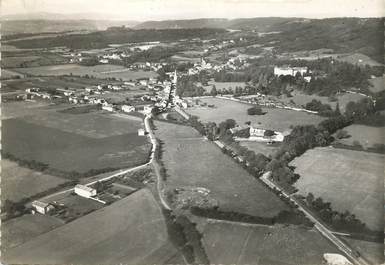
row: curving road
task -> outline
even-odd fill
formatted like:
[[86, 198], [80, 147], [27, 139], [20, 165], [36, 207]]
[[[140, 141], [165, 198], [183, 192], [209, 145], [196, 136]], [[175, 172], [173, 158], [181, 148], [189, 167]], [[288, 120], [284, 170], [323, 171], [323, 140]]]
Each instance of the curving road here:
[[150, 124], [151, 114], [148, 114], [144, 119], [145, 128], [148, 135], [152, 144], [152, 148], [149, 162], [153, 165], [154, 170], [157, 177], [157, 190], [160, 201], [163, 207], [168, 210], [171, 210], [171, 208], [167, 202], [164, 198], [164, 191], [162, 187], [162, 177], [160, 173], [160, 166], [154, 157], [156, 149], [158, 145], [156, 138], [151, 128]]

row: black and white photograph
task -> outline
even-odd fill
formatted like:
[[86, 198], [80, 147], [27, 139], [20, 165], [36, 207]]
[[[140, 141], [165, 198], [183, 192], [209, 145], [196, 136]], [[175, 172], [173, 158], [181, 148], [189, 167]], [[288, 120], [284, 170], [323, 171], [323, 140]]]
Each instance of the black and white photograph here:
[[0, 84], [1, 166], [1, 245], [0, 265], [343, 265], [384, 265], [385, 86], [384, 81], [384, 30], [385, 2], [380, 0], [0, 0], [1, 66]]

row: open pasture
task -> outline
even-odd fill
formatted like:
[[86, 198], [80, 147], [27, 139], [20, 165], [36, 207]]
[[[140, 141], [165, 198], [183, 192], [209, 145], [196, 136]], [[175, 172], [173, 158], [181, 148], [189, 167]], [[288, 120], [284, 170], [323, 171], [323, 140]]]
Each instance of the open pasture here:
[[69, 60], [57, 54], [52, 53], [32, 52], [6, 52], [3, 57], [1, 63], [2, 67], [8, 68], [37, 67], [45, 65], [52, 65], [65, 63]]
[[376, 145], [383, 144], [385, 143], [385, 127], [376, 127], [354, 124], [344, 128], [343, 130], [347, 132], [351, 136], [348, 138], [340, 139], [336, 141], [345, 145], [353, 146], [356, 144], [360, 144], [365, 149], [372, 147]]
[[216, 82], [212, 80], [211, 79], [208, 83], [208, 85], [203, 87], [207, 93], [211, 92], [213, 86], [215, 86], [217, 91], [221, 91], [224, 89], [230, 89], [230, 88], [235, 91], [236, 86], [237, 87], [240, 87], [244, 88], [246, 84], [243, 82]]
[[253, 151], [257, 154], [260, 153], [266, 156], [268, 156], [273, 155], [276, 151], [278, 149], [279, 145], [277, 144], [270, 145], [264, 142], [248, 141], [243, 141], [239, 142], [240, 145], [245, 147], [252, 151]]
[[24, 77], [24, 74], [22, 74], [18, 72], [8, 69], [1, 69], [1, 80], [12, 79], [16, 79]]
[[169, 190], [176, 188], [189, 187], [202, 187], [210, 190], [210, 197], [218, 201], [220, 209], [226, 211], [234, 211], [262, 217], [271, 217], [276, 216], [279, 212], [288, 208], [276, 195], [272, 193], [257, 180], [238, 165], [234, 160], [223, 154], [217, 146], [199, 136], [198, 132], [190, 127], [156, 121], [155, 125], [158, 129], [155, 132], [157, 137], [164, 142], [164, 151], [162, 157], [168, 176], [165, 184]]
[[45, 126], [66, 132], [73, 133], [92, 138], [102, 138], [119, 135], [128, 134], [133, 134], [137, 133], [137, 130], [142, 127], [141, 121], [123, 119], [115, 115], [106, 114], [94, 112], [78, 114], [70, 114], [53, 111], [47, 112], [41, 115], [24, 116], [24, 120], [37, 125]]
[[311, 95], [309, 95], [305, 94], [300, 91], [295, 90], [291, 93], [292, 97], [280, 96], [282, 97], [275, 98], [278, 100], [287, 104], [289, 104], [293, 102], [299, 107], [304, 106], [308, 103], [312, 101], [314, 99], [320, 101], [324, 104], [328, 104], [333, 108], [331, 109], [335, 109], [337, 102], [339, 103], [339, 107], [342, 112], [345, 111], [345, 107], [350, 101], [357, 102], [366, 97], [363, 96], [358, 94], [344, 93], [343, 93], [336, 95], [336, 101], [330, 101], [329, 97], [316, 95], [315, 94]]
[[87, 75], [92, 76], [103, 79], [110, 78], [122, 79], [123, 81], [134, 80], [140, 78], [146, 78], [153, 77], [157, 76], [157, 73], [152, 71], [144, 71], [140, 70], [136, 71], [130, 70], [122, 66], [105, 64], [106, 65], [87, 66], [83, 66], [75, 64], [63, 64], [61, 65], [56, 65], [36, 67], [22, 68], [15, 68], [14, 70], [21, 73], [33, 75], [37, 76], [38, 75], [56, 76], [73, 74], [74, 75], [83, 76]]
[[16, 163], [3, 158], [1, 161], [1, 180], [2, 186], [7, 188], [2, 189], [1, 196], [1, 200], [4, 201], [7, 199], [15, 202], [19, 201], [24, 198], [26, 198], [55, 187], [66, 182], [66, 180], [58, 177], [34, 171], [30, 169], [21, 167]]
[[330, 202], [333, 209], [343, 212], [347, 210], [354, 214], [371, 229], [378, 231], [383, 230], [383, 191], [384, 155], [359, 151], [354, 151], [329, 147], [317, 148], [308, 151], [304, 154], [291, 162], [292, 166], [296, 167], [295, 172], [299, 174], [300, 178], [295, 184], [299, 194], [306, 196], [309, 192], [313, 193], [315, 197], [321, 197], [325, 202]]
[[372, 59], [366, 55], [359, 53], [354, 53], [352, 54], [347, 54], [336, 57], [337, 60], [340, 61], [346, 62], [357, 65], [362, 66], [368, 65], [371, 66], [381, 66], [382, 64]]
[[1, 223], [2, 243], [2, 249], [9, 249], [28, 241], [41, 234], [45, 233], [54, 229], [64, 224], [64, 222], [57, 218], [48, 215], [34, 214], [36, 215], [29, 214], [25, 214], [25, 215], [15, 218], [9, 220]]
[[384, 244], [380, 242], [373, 242], [362, 240], [355, 239], [347, 237], [342, 238], [349, 243], [348, 244], [355, 248], [364, 258], [373, 264], [383, 264], [384, 260]]
[[8, 264], [162, 264], [174, 256], [178, 252], [169, 242], [165, 223], [161, 212], [151, 193], [147, 190], [141, 190], [121, 200], [49, 232], [41, 235], [23, 244], [2, 253], [2, 260]]
[[52, 106], [50, 106], [48, 102], [40, 101], [13, 101], [11, 102], [2, 102], [1, 111], [1, 119], [3, 120], [11, 118], [21, 117], [29, 115], [32, 113], [37, 114], [45, 113], [51, 111], [52, 111]]
[[206, 122], [212, 121], [213, 122], [219, 123], [228, 119], [233, 119], [240, 125], [244, 125], [246, 121], [251, 121], [251, 125], [255, 127], [283, 132], [290, 130], [290, 126], [314, 124], [317, 124], [324, 119], [323, 117], [303, 112], [282, 109], [270, 108], [262, 108], [267, 113], [264, 115], [254, 115], [252, 116], [247, 114], [247, 109], [252, 107], [252, 105], [219, 98], [202, 98], [201, 101], [215, 106], [214, 108], [202, 107], [193, 107], [186, 110], [189, 114], [198, 116], [201, 121]]
[[63, 89], [67, 88], [76, 89], [81, 89], [90, 86], [94, 86], [105, 82], [105, 80], [94, 78], [89, 78], [70, 76], [46, 76], [42, 77], [32, 77], [14, 80], [7, 80], [3, 82], [3, 86], [6, 91], [16, 91], [20, 90], [25, 91], [25, 89], [33, 87], [37, 87], [45, 90], [49, 90], [53, 91], [59, 88]]
[[39, 59], [41, 57], [32, 55], [30, 56], [15, 56], [3, 57], [3, 59], [1, 63], [3, 68], [12, 68], [19, 67], [23, 64], [25, 63], [29, 63]]
[[[145, 137], [137, 135], [137, 132], [128, 132], [118, 135], [112, 135], [102, 138], [93, 138], [75, 133], [61, 130], [30, 122], [21, 118], [10, 119], [3, 120], [2, 129], [2, 145], [4, 152], [8, 152], [19, 158], [27, 160], [33, 160], [48, 164], [49, 167], [65, 171], [70, 171], [85, 172], [93, 169], [116, 168], [129, 167], [147, 162], [150, 146]], [[106, 128], [111, 125], [107, 122]], [[73, 130], [77, 128], [69, 128]]]
[[216, 222], [214, 223], [208, 223], [203, 230], [203, 244], [210, 261], [213, 264], [240, 264], [277, 265], [319, 265], [323, 264], [323, 253], [338, 253], [338, 251], [330, 242], [325, 239], [316, 231], [292, 226], [266, 226], [264, 225], [251, 227], [234, 224]]

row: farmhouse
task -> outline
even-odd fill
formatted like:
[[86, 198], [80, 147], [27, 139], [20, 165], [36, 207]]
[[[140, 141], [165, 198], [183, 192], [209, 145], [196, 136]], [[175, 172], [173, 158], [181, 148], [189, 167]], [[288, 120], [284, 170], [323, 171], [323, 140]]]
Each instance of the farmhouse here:
[[306, 72], [307, 74], [308, 68], [306, 67], [276, 67], [278, 66], [274, 67], [274, 74], [275, 76], [288, 75], [295, 76], [298, 72], [302, 77]]
[[250, 132], [249, 130], [250, 136], [250, 138], [255, 139], [259, 141], [269, 141], [282, 142], [284, 138], [284, 136], [282, 133], [274, 131], [274, 134], [272, 135], [266, 135], [266, 131], [268, 130], [256, 128], [250, 127]]
[[256, 128], [250, 127], [250, 131], [249, 131], [251, 138], [252, 136], [257, 137], [264, 137], [265, 130], [263, 129]]
[[133, 106], [126, 105], [122, 105], [121, 109], [122, 109], [123, 112], [127, 112], [127, 113], [135, 111], [135, 107]]
[[46, 214], [54, 210], [54, 206], [44, 202], [38, 201], [34, 201], [32, 202], [32, 206], [35, 210], [35, 211], [41, 214]]
[[74, 192], [80, 196], [82, 197], [89, 198], [96, 195], [97, 193], [96, 189], [90, 188], [90, 187], [78, 184], [77, 184], [74, 189]]
[[145, 130], [143, 129], [138, 129], [138, 136], [144, 136], [145, 134]]
[[114, 108], [112, 104], [106, 104], [102, 106], [102, 109], [108, 111], [113, 112], [114, 110]]

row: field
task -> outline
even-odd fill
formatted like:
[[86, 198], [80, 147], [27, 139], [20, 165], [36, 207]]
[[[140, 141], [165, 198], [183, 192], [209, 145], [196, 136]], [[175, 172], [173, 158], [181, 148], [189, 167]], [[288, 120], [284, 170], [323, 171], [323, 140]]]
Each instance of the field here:
[[314, 95], [308, 95], [303, 93], [299, 91], [295, 91], [291, 93], [293, 97], [288, 97], [282, 96], [276, 99], [278, 100], [285, 103], [291, 103], [292, 100], [297, 106], [303, 106], [315, 99], [322, 102], [324, 104], [328, 104], [333, 108], [331, 109], [335, 109], [337, 102], [339, 103], [340, 111], [344, 111], [347, 104], [351, 101], [356, 102], [364, 98], [364, 96], [358, 94], [342, 93], [336, 96], [337, 101], [331, 101], [330, 102], [329, 97]]
[[294, 186], [298, 189], [300, 194], [305, 195], [310, 192], [316, 197], [320, 197], [325, 201], [330, 202], [333, 209], [343, 212], [347, 210], [354, 214], [370, 228], [379, 231], [383, 230], [383, 191], [384, 155], [359, 151], [355, 151], [326, 147], [324, 148], [316, 148], [308, 151], [303, 155], [295, 159], [291, 165], [296, 167], [295, 172], [301, 176]]
[[123, 119], [115, 115], [105, 114], [95, 112], [79, 114], [70, 114], [52, 111], [46, 113], [43, 115], [39, 115], [23, 116], [24, 120], [37, 125], [45, 126], [67, 132], [93, 138], [102, 138], [126, 134], [136, 134], [138, 129], [141, 128], [141, 121]]
[[208, 82], [208, 86], [204, 86], [205, 92], [211, 92], [212, 87], [214, 84], [218, 92], [224, 89], [228, 89], [230, 88], [234, 90], [235, 90], [236, 87], [240, 87], [244, 88], [245, 87], [245, 83], [243, 82], [216, 82], [211, 80], [211, 81]]
[[[147, 162], [150, 145], [147, 141], [146, 137], [138, 136], [136, 131], [140, 126], [140, 122], [126, 119], [121, 122], [111, 117], [111, 119], [91, 113], [89, 114], [62, 114], [63, 116], [56, 114], [52, 115], [56, 118], [51, 120], [49, 115], [44, 115], [37, 117], [23, 117], [4, 120], [2, 126], [3, 150], [10, 153], [19, 158], [27, 160], [33, 160], [47, 164], [52, 168], [67, 171], [85, 172], [92, 169], [115, 168], [129, 167]], [[63, 117], [63, 120], [57, 119], [58, 116]]]
[[17, 163], [10, 161], [6, 159], [1, 159], [1, 168], [2, 174], [1, 179], [2, 185], [7, 188], [2, 189], [1, 198], [2, 202], [6, 199], [16, 202], [24, 198], [32, 196], [39, 193], [55, 187], [67, 181], [63, 179], [55, 176], [45, 174], [31, 170], [27, 168], [20, 167]]
[[12, 71], [14, 70], [5, 69], [1, 69], [1, 78], [2, 80], [7, 79], [12, 79], [16, 77], [21, 78], [19, 77], [24, 77], [24, 74], [22, 74], [18, 72]]
[[355, 248], [364, 258], [373, 264], [383, 264], [384, 260], [384, 247], [383, 243], [365, 241], [363, 240], [358, 240], [347, 237], [343, 239], [348, 242], [348, 244]]
[[123, 81], [134, 80], [140, 78], [146, 78], [158, 76], [156, 72], [150, 71], [133, 71], [123, 67], [123, 66], [112, 65], [104, 64], [106, 65], [87, 66], [83, 66], [75, 64], [64, 64], [62, 65], [57, 65], [36, 67], [22, 68], [15, 68], [14, 70], [21, 73], [33, 75], [51, 75], [55, 76], [64, 75], [70, 75], [70, 74], [83, 76], [86, 75], [92, 76], [103, 79], [108, 78], [113, 78], [122, 79]]
[[275, 265], [308, 265], [323, 264], [323, 253], [338, 253], [337, 249], [317, 232], [312, 230], [290, 226], [243, 226], [235, 224], [223, 223], [208, 223], [203, 230], [203, 243], [210, 261], [213, 264], [246, 264]]
[[156, 136], [164, 142], [164, 152], [162, 156], [167, 172], [168, 176], [166, 183], [167, 189], [172, 189], [180, 187], [203, 187], [210, 190], [210, 197], [218, 201], [220, 209], [227, 211], [235, 211], [257, 216], [272, 217], [276, 215], [282, 210], [288, 209], [286, 205], [277, 197], [239, 166], [230, 158], [222, 154], [220, 149], [212, 143], [205, 140], [191, 127], [184, 126], [160, 122], [156, 122]]
[[384, 90], [385, 90], [385, 81], [384, 76], [380, 77], [376, 77], [372, 79], [369, 80], [369, 81], [372, 85], [373, 86], [369, 87], [369, 90], [374, 93], [380, 92]]
[[27, 214], [20, 217], [14, 218], [2, 223], [1, 227], [2, 239], [2, 248], [8, 249], [14, 247], [32, 239], [33, 238], [39, 235], [52, 230], [64, 224], [64, 222], [54, 217], [49, 216], [45, 215], [36, 214], [36, 215]]
[[264, 115], [255, 115], [253, 116], [247, 115], [247, 109], [251, 107], [250, 105], [229, 100], [214, 98], [202, 98], [201, 101], [210, 104], [214, 104], [216, 108], [200, 107], [196, 107], [187, 109], [188, 113], [199, 117], [201, 121], [206, 122], [212, 121], [218, 123], [230, 118], [235, 120], [240, 125], [244, 125], [246, 121], [251, 121], [252, 126], [267, 129], [271, 129], [277, 131], [284, 132], [289, 130], [291, 126], [310, 124], [317, 124], [325, 118], [303, 112], [271, 108], [264, 108], [262, 109], [268, 113]]
[[20, 64], [27, 62], [31, 62], [40, 58], [41, 57], [37, 56], [32, 55], [30, 56], [17, 56], [3, 57], [2, 63], [2, 67], [5, 68], [9, 68], [20, 67]]
[[381, 64], [367, 56], [363, 54], [359, 53], [353, 53], [355, 54], [350, 54], [342, 56], [337, 57], [336, 59], [340, 61], [346, 62], [363, 66], [367, 65], [372, 66], [381, 66]]
[[59, 76], [47, 76], [43, 77], [33, 77], [14, 80], [10, 80], [4, 81], [2, 85], [6, 91], [18, 91], [22, 90], [24, 92], [26, 88], [36, 87], [43, 88], [47, 90], [55, 90], [58, 88], [70, 88], [81, 89], [86, 87], [100, 84], [106, 82], [104, 80], [93, 78]]
[[37, 53], [29, 51], [30, 52], [8, 52], [3, 58], [2, 63], [2, 67], [7, 68], [31, 67], [38, 67], [44, 65], [49, 65], [60, 64], [64, 63], [69, 60], [57, 54], [51, 53], [45, 53], [37, 52]]
[[241, 146], [243, 146], [256, 153], [256, 154], [261, 153], [265, 155], [265, 156], [269, 156], [275, 153], [275, 152], [278, 148], [278, 145], [269, 145], [265, 143], [261, 142], [249, 141], [243, 141], [239, 142]]
[[200, 62], [201, 59], [198, 57], [194, 57], [196, 58], [192, 57], [185, 56], [182, 54], [177, 54], [172, 56], [171, 55], [171, 60], [174, 61], [178, 62], [182, 61], [183, 62], [188, 62], [195, 63]]
[[37, 102], [29, 101], [14, 101], [12, 102], [2, 102], [1, 111], [1, 118], [2, 120], [30, 115], [32, 113], [36, 115], [39, 114], [43, 114], [47, 112], [52, 111], [52, 107], [49, 106], [49, 103], [41, 101], [35, 101]]
[[177, 253], [176, 249], [169, 243], [165, 223], [161, 212], [156, 202], [148, 190], [142, 190], [119, 201], [49, 232], [39, 236], [23, 244], [2, 253], [3, 262], [10, 264], [163, 264]]
[[343, 139], [337, 140], [340, 143], [347, 145], [353, 146], [357, 140], [365, 149], [372, 147], [377, 144], [385, 144], [385, 127], [375, 127], [363, 125], [354, 124], [342, 129], [347, 132], [351, 137]]

